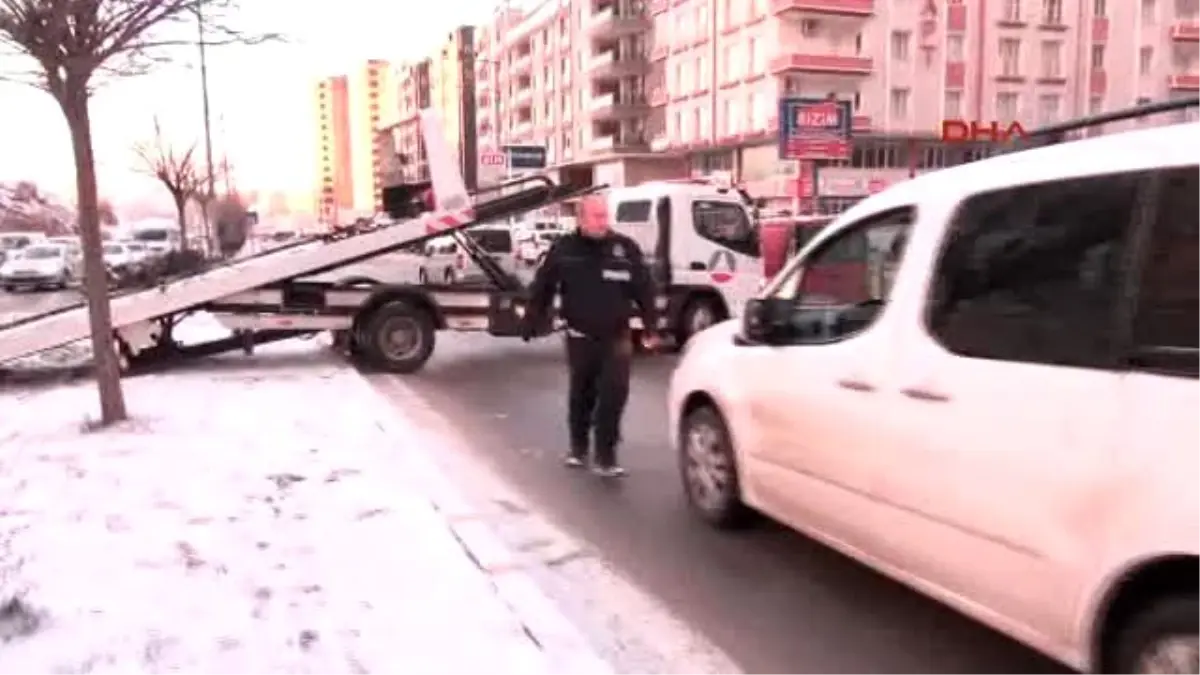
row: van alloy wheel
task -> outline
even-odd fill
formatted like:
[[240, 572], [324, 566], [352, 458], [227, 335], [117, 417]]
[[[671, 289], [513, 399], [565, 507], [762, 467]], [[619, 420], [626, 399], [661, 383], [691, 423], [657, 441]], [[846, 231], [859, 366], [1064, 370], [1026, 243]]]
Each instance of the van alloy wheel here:
[[704, 520], [718, 528], [729, 529], [746, 524], [751, 511], [743, 504], [735, 453], [724, 420], [714, 407], [700, 406], [687, 413], [680, 426], [680, 470], [685, 493], [691, 507]]

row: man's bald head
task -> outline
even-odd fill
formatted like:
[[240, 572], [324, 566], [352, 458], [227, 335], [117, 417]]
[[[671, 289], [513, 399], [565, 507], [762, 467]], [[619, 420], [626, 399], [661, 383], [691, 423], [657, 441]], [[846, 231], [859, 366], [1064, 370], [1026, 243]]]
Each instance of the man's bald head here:
[[597, 195], [589, 195], [580, 200], [578, 208], [578, 217], [577, 222], [580, 233], [586, 236], [597, 237], [603, 236], [609, 232], [611, 225], [607, 200], [605, 197]]

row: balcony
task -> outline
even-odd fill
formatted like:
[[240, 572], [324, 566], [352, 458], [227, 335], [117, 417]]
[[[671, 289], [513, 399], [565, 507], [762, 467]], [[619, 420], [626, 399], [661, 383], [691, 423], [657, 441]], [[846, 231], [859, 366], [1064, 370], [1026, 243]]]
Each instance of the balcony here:
[[1173, 23], [1170, 28], [1170, 37], [1173, 41], [1182, 42], [1200, 42], [1200, 21], [1194, 20], [1180, 20]]
[[771, 9], [773, 15], [788, 20], [810, 18], [817, 16], [871, 17], [874, 13], [875, 0], [772, 0]]
[[619, 97], [614, 94], [606, 94], [593, 97], [589, 105], [589, 112], [593, 121], [607, 121], [632, 117], [636, 117], [645, 113], [649, 107], [643, 98], [633, 96]]
[[867, 57], [804, 53], [791, 53], [772, 59], [770, 63], [771, 74], [777, 75], [794, 72], [826, 74], [853, 75], [857, 76], [870, 75], [873, 67], [872, 59]]
[[596, 136], [588, 147], [592, 153], [603, 154], [625, 152], [649, 152], [650, 146], [643, 136], [632, 134]]
[[598, 80], [613, 79], [632, 76], [645, 75], [649, 70], [649, 61], [643, 56], [632, 56], [626, 55], [618, 58], [615, 51], [608, 51], [592, 56], [588, 64], [588, 71], [592, 78]]
[[511, 140], [520, 141], [528, 140], [533, 137], [534, 125], [531, 117], [522, 121], [517, 122], [511, 129]]
[[1168, 76], [1168, 89], [1175, 91], [1200, 91], [1200, 74], [1179, 74]]
[[534, 88], [530, 82], [523, 86], [519, 86], [513, 93], [512, 98], [512, 104], [516, 107], [523, 107], [529, 105], [534, 97]]
[[625, 12], [620, 14], [610, 9], [594, 13], [587, 22], [587, 33], [594, 39], [614, 39], [647, 32], [653, 28], [653, 19], [647, 14], [643, 12]]
[[532, 64], [532, 51], [515, 56], [510, 63], [509, 74], [514, 75], [529, 71]]

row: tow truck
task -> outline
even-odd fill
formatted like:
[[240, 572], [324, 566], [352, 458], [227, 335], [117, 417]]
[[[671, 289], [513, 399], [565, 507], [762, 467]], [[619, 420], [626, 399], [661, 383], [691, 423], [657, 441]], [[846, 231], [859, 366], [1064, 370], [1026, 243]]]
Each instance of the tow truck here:
[[[369, 369], [409, 374], [421, 368], [432, 354], [437, 330], [485, 331], [498, 336], [518, 335], [525, 289], [519, 280], [503, 270], [463, 232], [488, 221], [503, 221], [600, 190], [606, 186], [561, 186], [542, 175], [521, 178], [482, 192], [468, 193], [443, 134], [441, 122], [430, 109], [419, 114], [431, 172], [426, 184], [393, 186], [384, 192], [386, 214], [355, 226], [301, 239], [268, 251], [236, 259], [194, 275], [172, 279], [153, 288], [110, 293], [114, 345], [125, 371], [141, 370], [182, 359], [240, 350], [250, 354], [256, 345], [332, 330], [357, 364]], [[418, 248], [431, 238], [452, 236], [488, 277], [488, 283], [470, 287], [433, 284], [346, 285], [321, 279], [322, 275], [389, 252]], [[86, 301], [0, 325], [0, 364], [86, 338], [91, 333]], [[205, 310], [232, 332], [225, 337], [196, 344], [182, 344], [174, 338], [173, 329], [184, 317]], [[432, 193], [432, 209], [424, 197]]]

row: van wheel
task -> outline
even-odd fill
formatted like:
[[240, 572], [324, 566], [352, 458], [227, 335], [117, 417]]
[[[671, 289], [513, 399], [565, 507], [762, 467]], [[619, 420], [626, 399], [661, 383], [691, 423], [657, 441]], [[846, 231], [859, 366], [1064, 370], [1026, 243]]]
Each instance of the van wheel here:
[[699, 296], [688, 301], [681, 312], [676, 326], [675, 335], [677, 346], [681, 347], [696, 334], [722, 320], [724, 313], [719, 303], [710, 297], [704, 296]]
[[443, 276], [443, 282], [448, 285], [454, 285], [456, 282], [455, 275], [452, 269], [445, 269]]
[[723, 418], [713, 407], [705, 405], [692, 410], [684, 417], [679, 430], [680, 468], [684, 491], [689, 505], [703, 520], [720, 529], [734, 529], [750, 523], [752, 513], [742, 500], [736, 460], [731, 438]]
[[423, 366], [432, 353], [435, 343], [436, 331], [433, 319], [428, 312], [405, 301], [390, 301], [377, 308], [367, 317], [361, 330], [357, 331], [360, 345], [365, 356], [371, 364], [383, 370], [402, 374], [415, 372]]
[[1157, 673], [1200, 673], [1200, 604], [1194, 596], [1168, 597], [1152, 603], [1145, 609], [1134, 614], [1119, 631], [1108, 662], [1103, 664], [1103, 672], [1144, 674]]

